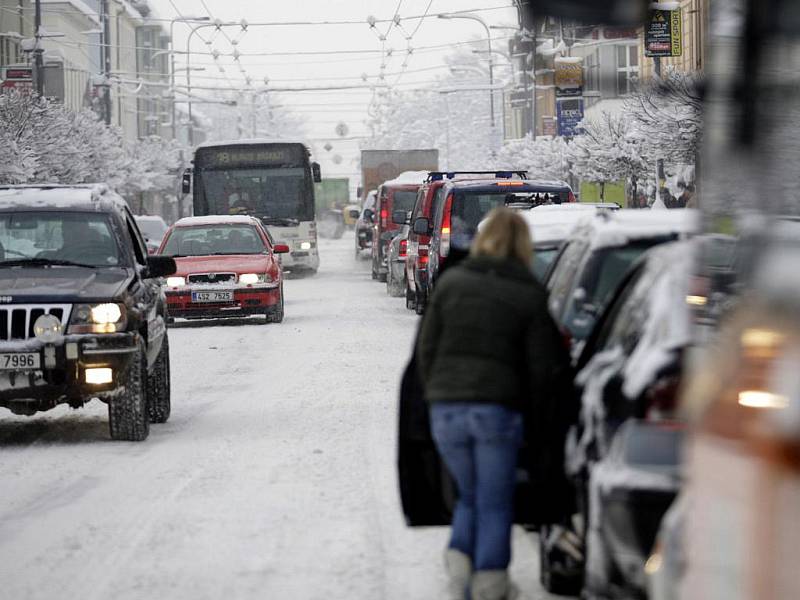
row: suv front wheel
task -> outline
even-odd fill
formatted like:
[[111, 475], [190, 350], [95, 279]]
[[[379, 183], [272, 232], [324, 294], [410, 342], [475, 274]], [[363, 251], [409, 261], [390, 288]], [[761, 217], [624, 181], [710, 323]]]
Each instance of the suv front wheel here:
[[149, 422], [154, 423], [165, 423], [169, 418], [171, 411], [171, 392], [170, 369], [169, 343], [167, 334], [165, 333], [161, 349], [157, 358], [152, 373], [147, 376], [147, 399]]
[[123, 383], [123, 389], [109, 401], [109, 421], [111, 438], [115, 440], [128, 441], [143, 441], [149, 436], [149, 419], [146, 392], [146, 357], [144, 349], [144, 343], [140, 338], [138, 342], [136, 351], [132, 354], [130, 364]]

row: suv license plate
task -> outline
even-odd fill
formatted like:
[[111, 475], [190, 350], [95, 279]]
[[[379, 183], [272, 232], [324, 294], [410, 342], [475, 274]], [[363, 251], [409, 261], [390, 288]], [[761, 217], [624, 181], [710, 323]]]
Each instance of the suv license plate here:
[[192, 302], [197, 303], [209, 303], [230, 302], [234, 300], [233, 293], [232, 291], [205, 291], [203, 292], [192, 292]]
[[40, 369], [41, 363], [40, 353], [0, 353], [0, 370], [25, 371]]

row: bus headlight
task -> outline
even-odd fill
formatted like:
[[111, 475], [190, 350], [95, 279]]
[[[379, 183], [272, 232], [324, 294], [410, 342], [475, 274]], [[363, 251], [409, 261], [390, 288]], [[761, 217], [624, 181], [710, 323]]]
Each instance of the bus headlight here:
[[313, 247], [312, 246], [311, 242], [307, 241], [305, 241], [300, 243], [300, 249], [303, 250], [309, 250]]

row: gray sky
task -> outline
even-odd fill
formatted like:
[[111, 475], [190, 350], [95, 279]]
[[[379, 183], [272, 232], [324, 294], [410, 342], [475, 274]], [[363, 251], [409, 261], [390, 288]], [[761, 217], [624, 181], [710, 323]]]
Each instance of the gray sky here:
[[[376, 82], [382, 61], [386, 61], [387, 81], [401, 89], [430, 87], [437, 76], [442, 74], [443, 57], [452, 50], [451, 44], [485, 37], [485, 31], [479, 23], [463, 19], [445, 20], [436, 18], [437, 13], [499, 7], [509, 8], [476, 12], [490, 25], [516, 25], [516, 13], [509, 0], [293, 0], [153, 0], [158, 17], [176, 18], [176, 8], [184, 16], [210, 15], [223, 21], [239, 21], [243, 18], [251, 23], [301, 21], [357, 21], [355, 25], [313, 25], [252, 27], [244, 34], [234, 29], [226, 29], [227, 37], [211, 28], [200, 29], [192, 40], [192, 52], [208, 52], [209, 56], [191, 55], [191, 65], [206, 67], [205, 71], [192, 73], [192, 84], [227, 87], [244, 85], [244, 71], [258, 87], [268, 76], [270, 87], [304, 87], [324, 85], [363, 85], [362, 74], [370, 76], [369, 82]], [[318, 155], [327, 176], [344, 175], [353, 176], [359, 141], [336, 139], [335, 126], [340, 120], [348, 125], [350, 138], [366, 134], [366, 112], [372, 93], [369, 89], [334, 91], [272, 94], [272, 100], [291, 107], [307, 121], [306, 130], [309, 138], [317, 140]], [[396, 12], [402, 17], [423, 15], [430, 2], [427, 19], [402, 21], [402, 29], [383, 22], [371, 29], [367, 22], [369, 16], [389, 20]], [[178, 23], [175, 27], [176, 49], [185, 50], [189, 26]], [[216, 61], [209, 55], [214, 49], [229, 54], [236, 47], [242, 56], [237, 63], [232, 57], [221, 57]], [[258, 52], [326, 52], [315, 55], [251, 55]], [[512, 32], [493, 29], [493, 37], [506, 37]], [[330, 159], [337, 152], [345, 159], [335, 166]], [[327, 153], [321, 149], [328, 137], [334, 149]], [[392, 48], [392, 56], [384, 59], [381, 47]], [[372, 53], [344, 53], [352, 50], [368, 50]], [[402, 62], [409, 62], [405, 72], [400, 76]], [[497, 47], [507, 49], [505, 41], [497, 41]], [[186, 57], [178, 56], [178, 70]], [[410, 55], [406, 52], [409, 45], [416, 50]], [[386, 34], [385, 45], [379, 38], [379, 34]], [[432, 50], [428, 46], [444, 46]], [[218, 71], [221, 64], [226, 73]]]

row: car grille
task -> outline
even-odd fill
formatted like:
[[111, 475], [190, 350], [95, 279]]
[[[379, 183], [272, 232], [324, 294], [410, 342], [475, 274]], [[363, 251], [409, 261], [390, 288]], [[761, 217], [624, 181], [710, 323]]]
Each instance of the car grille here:
[[235, 273], [205, 273], [203, 274], [192, 274], [188, 276], [188, 282], [198, 284], [211, 284], [235, 282], [236, 278]]
[[0, 341], [25, 340], [32, 338], [34, 324], [39, 317], [45, 314], [50, 314], [60, 319], [62, 325], [66, 328], [70, 315], [71, 305], [6, 305], [0, 307]]

